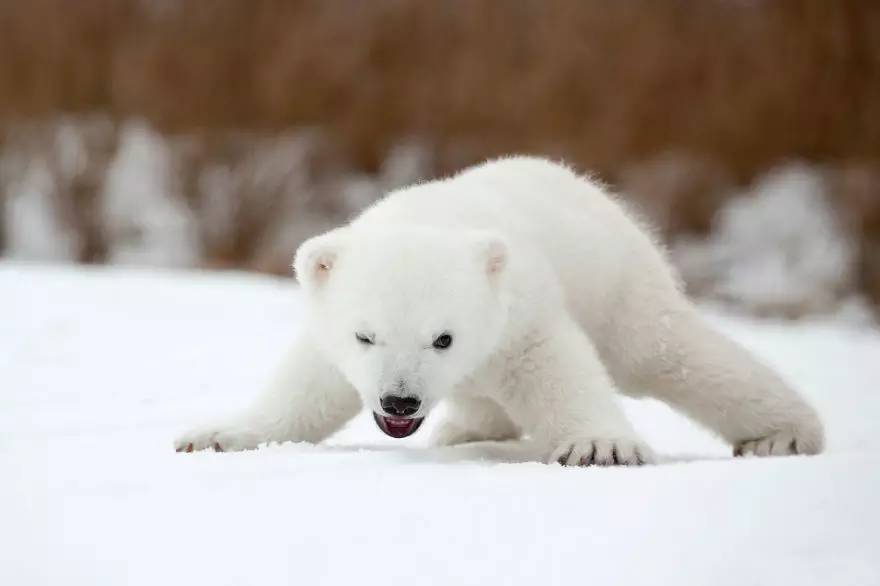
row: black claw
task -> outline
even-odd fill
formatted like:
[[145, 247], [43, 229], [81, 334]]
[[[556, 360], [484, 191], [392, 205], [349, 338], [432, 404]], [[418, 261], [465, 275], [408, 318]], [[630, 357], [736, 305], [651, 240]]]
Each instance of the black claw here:
[[588, 454], [581, 458], [578, 464], [582, 466], [588, 467], [593, 465], [596, 463], [595, 458], [596, 451], [595, 450], [595, 445], [591, 443], [592, 449]]
[[558, 463], [563, 466], [567, 466], [568, 459], [569, 459], [573, 451], [574, 447], [573, 444], [568, 451], [562, 455], [561, 455], [557, 461], [557, 463]]

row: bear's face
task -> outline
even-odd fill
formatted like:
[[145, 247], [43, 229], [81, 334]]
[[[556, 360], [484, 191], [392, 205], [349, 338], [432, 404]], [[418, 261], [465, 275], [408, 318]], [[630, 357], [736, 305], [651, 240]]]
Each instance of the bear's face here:
[[505, 286], [506, 245], [497, 237], [487, 233], [429, 228], [347, 229], [334, 231], [306, 242], [298, 251], [295, 267], [306, 294], [310, 335], [324, 355], [340, 369], [372, 411], [381, 430], [397, 438], [415, 433], [426, 413], [493, 354], [507, 322], [508, 297]]

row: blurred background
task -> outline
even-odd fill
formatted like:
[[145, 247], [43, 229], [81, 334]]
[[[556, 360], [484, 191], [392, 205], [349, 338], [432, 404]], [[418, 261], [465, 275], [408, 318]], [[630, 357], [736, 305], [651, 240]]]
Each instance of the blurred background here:
[[54, 262], [132, 264], [287, 273], [294, 249], [303, 240], [345, 220], [390, 189], [421, 179], [439, 177], [490, 157], [513, 153], [544, 154], [600, 178], [653, 222], [692, 294], [759, 314], [788, 317], [844, 312], [876, 317], [880, 299], [880, 2], [873, 0], [515, 0], [372, 1], [192, 0], [0, 0], [0, 253], [3, 257]]

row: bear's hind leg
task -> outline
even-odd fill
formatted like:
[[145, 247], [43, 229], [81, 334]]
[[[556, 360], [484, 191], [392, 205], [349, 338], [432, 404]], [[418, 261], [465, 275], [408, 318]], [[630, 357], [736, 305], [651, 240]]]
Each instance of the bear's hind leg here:
[[754, 454], [759, 456], [820, 453], [824, 444], [823, 428], [815, 411], [771, 369], [760, 362], [746, 350], [710, 326], [694, 309], [686, 308], [660, 317], [657, 337], [629, 337], [629, 350], [622, 353], [632, 355], [635, 348], [641, 359], [633, 376], [628, 376], [641, 391], [665, 402], [718, 433], [731, 444], [735, 455]]

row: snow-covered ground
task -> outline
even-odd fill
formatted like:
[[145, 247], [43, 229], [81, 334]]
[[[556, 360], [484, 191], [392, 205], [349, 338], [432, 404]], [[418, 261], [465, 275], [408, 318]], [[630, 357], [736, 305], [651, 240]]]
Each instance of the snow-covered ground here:
[[246, 404], [268, 377], [285, 344], [296, 335], [300, 312], [296, 289], [289, 280], [240, 275], [37, 266], [0, 262], [0, 584], [166, 585], [183, 584], [551, 584], [880, 585], [880, 332], [830, 319], [795, 323], [763, 322], [711, 313], [718, 325], [775, 366], [809, 396], [825, 417], [830, 440], [827, 454], [814, 458], [732, 459], [726, 447], [658, 404], [628, 402], [635, 422], [665, 460], [661, 465], [636, 469], [566, 468], [535, 463], [529, 445], [488, 444], [446, 449], [423, 448], [434, 415], [414, 438], [392, 441], [362, 416], [325, 446], [288, 444], [246, 453], [175, 453], [170, 443], [177, 432], [215, 413]]

